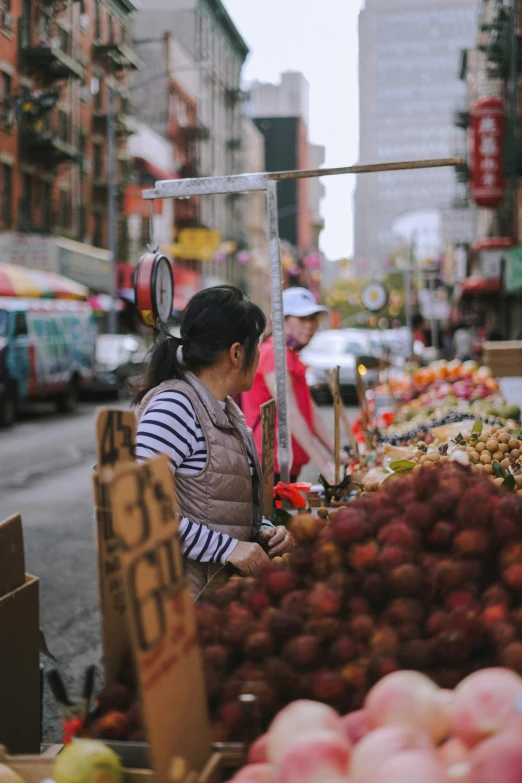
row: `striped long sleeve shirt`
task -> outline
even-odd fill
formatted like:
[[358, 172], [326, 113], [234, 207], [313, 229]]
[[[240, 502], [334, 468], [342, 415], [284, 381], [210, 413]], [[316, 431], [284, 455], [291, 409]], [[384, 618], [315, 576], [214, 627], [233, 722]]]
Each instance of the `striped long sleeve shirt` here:
[[[136, 454], [138, 461], [142, 462], [162, 454], [167, 456], [173, 474], [186, 475], [194, 475], [202, 471], [207, 461], [207, 448], [202, 429], [191, 402], [184, 393], [176, 391], [166, 391], [154, 397], [144, 411], [138, 426], [136, 444]], [[179, 529], [179, 534], [184, 557], [202, 562], [217, 563], [225, 563], [239, 541], [225, 534], [214, 531], [203, 525], [182, 517]], [[269, 520], [263, 519], [263, 527], [273, 527]], [[253, 462], [249, 458], [251, 474], [255, 473]]]

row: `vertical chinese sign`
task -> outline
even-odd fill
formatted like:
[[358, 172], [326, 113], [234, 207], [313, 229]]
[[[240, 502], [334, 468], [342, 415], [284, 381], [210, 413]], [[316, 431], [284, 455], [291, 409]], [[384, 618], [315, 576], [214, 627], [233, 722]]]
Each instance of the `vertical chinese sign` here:
[[478, 206], [491, 209], [497, 207], [504, 199], [506, 188], [503, 169], [503, 147], [506, 124], [506, 116], [502, 100], [498, 98], [489, 98], [478, 101], [473, 107], [471, 113], [472, 157], [472, 174], [470, 190], [471, 198]]

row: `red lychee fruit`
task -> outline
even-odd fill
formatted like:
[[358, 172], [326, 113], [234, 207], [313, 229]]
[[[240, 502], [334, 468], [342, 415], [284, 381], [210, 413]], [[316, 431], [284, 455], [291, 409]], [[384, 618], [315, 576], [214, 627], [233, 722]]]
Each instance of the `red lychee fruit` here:
[[388, 588], [386, 580], [381, 574], [374, 572], [366, 575], [363, 580], [361, 588], [362, 592], [369, 600], [373, 606], [382, 606], [385, 602], [388, 596]]
[[204, 664], [211, 666], [218, 672], [225, 672], [227, 669], [229, 664], [230, 656], [228, 649], [221, 645], [212, 645], [202, 649], [202, 651]]
[[269, 739], [268, 734], [263, 734], [255, 740], [249, 748], [248, 757], [248, 764], [263, 764], [268, 762], [268, 749]]
[[231, 579], [214, 593], [213, 599], [217, 606], [225, 607], [234, 601], [236, 601], [239, 596], [240, 589], [239, 580]]
[[286, 612], [304, 618], [308, 611], [307, 601], [308, 595], [307, 591], [303, 590], [295, 590], [283, 597], [281, 601], [281, 609]]
[[347, 609], [349, 614], [353, 616], [360, 615], [366, 615], [370, 613], [370, 606], [367, 600], [361, 597], [351, 597], [347, 603]]
[[490, 538], [484, 529], [467, 529], [455, 534], [454, 541], [455, 550], [460, 554], [466, 556], [481, 555], [488, 551], [490, 544]]
[[389, 626], [378, 626], [370, 640], [372, 652], [375, 654], [384, 654], [395, 655], [398, 647], [398, 636], [395, 630]]
[[417, 623], [400, 623], [395, 626], [397, 636], [400, 641], [408, 641], [413, 639], [417, 639], [421, 637], [420, 629]]
[[219, 710], [219, 714], [222, 721], [233, 730], [240, 728], [244, 720], [244, 713], [242, 705], [240, 701], [234, 701], [222, 705]]
[[486, 606], [503, 604], [508, 608], [510, 601], [510, 596], [504, 586], [499, 583], [494, 583], [483, 592], [482, 597], [483, 604]]
[[366, 642], [371, 638], [374, 632], [374, 620], [369, 616], [359, 615], [352, 618], [349, 624], [352, 635], [358, 641]]
[[273, 613], [269, 619], [269, 627], [275, 642], [281, 645], [292, 638], [299, 635], [302, 630], [302, 623], [301, 619], [289, 613], [280, 610]]
[[508, 645], [500, 652], [500, 661], [501, 665], [509, 668], [522, 675], [522, 643], [519, 641], [514, 641]]
[[505, 584], [513, 590], [519, 591], [522, 590], [522, 564], [514, 564], [505, 569], [502, 574]]
[[334, 704], [346, 693], [347, 685], [342, 676], [335, 672], [324, 670], [316, 674], [313, 684], [313, 697], [319, 701]]
[[320, 541], [316, 547], [313, 556], [313, 566], [314, 574], [317, 579], [325, 579], [333, 572], [341, 567], [342, 563], [342, 556], [341, 551], [334, 542]]
[[446, 612], [439, 609], [432, 611], [426, 621], [425, 625], [426, 633], [431, 637], [438, 635], [449, 627], [449, 616], [447, 612]]
[[329, 659], [334, 666], [341, 665], [348, 663], [356, 658], [358, 653], [358, 647], [354, 640], [349, 636], [343, 636], [334, 641], [329, 650]]
[[508, 609], [506, 605], [500, 602], [499, 604], [486, 606], [481, 615], [482, 622], [485, 628], [489, 628], [500, 622], [504, 622], [508, 617]]
[[396, 658], [390, 655], [376, 655], [371, 657], [369, 670], [372, 678], [375, 681], [387, 676], [400, 669], [399, 663]]
[[318, 583], [308, 595], [308, 604], [311, 612], [315, 617], [333, 616], [338, 614], [340, 610], [342, 602], [342, 597], [338, 592], [323, 584]]
[[[435, 493], [438, 487], [438, 477], [437, 472], [431, 470], [427, 467], [423, 465], [422, 469], [413, 472], [411, 479], [416, 498], [420, 501], [426, 501]], [[430, 463], [426, 463], [428, 466]]]
[[369, 535], [371, 528], [364, 515], [355, 509], [341, 509], [334, 524], [332, 524], [329, 530], [335, 542], [342, 547], [346, 547], [356, 542], [361, 541]]
[[516, 496], [509, 494], [505, 494], [499, 498], [493, 510], [493, 524], [497, 538], [501, 540], [506, 540], [516, 538], [520, 535], [520, 521], [522, 514], [522, 508], [519, 500]]
[[295, 579], [291, 571], [286, 568], [279, 568], [281, 569], [274, 570], [266, 576], [265, 584], [267, 591], [272, 595], [278, 597], [282, 596], [294, 590], [295, 588]]
[[273, 650], [273, 642], [271, 637], [268, 633], [261, 631], [249, 635], [245, 642], [245, 653], [248, 658], [254, 661], [261, 661], [272, 654]]
[[404, 564], [393, 569], [389, 575], [388, 579], [393, 592], [397, 595], [402, 596], [417, 595], [422, 586], [423, 582], [423, 575], [420, 568], [412, 564]]
[[518, 634], [522, 637], [522, 607], [513, 610], [510, 614], [510, 619], [516, 629]]
[[367, 666], [361, 663], [353, 662], [342, 668], [341, 675], [347, 686], [356, 690], [366, 688], [368, 684]]
[[362, 571], [370, 569], [376, 564], [379, 552], [379, 547], [375, 541], [368, 541], [368, 542], [352, 545], [348, 558], [350, 566], [357, 571]]
[[464, 590], [456, 591], [445, 597], [444, 604], [447, 609], [467, 608], [477, 610], [478, 606], [475, 596], [470, 591]]
[[485, 528], [488, 524], [491, 508], [489, 498], [490, 496], [475, 486], [465, 491], [458, 502], [456, 518], [460, 527], [474, 527]]
[[273, 686], [282, 696], [287, 697], [295, 698], [297, 689], [298, 678], [295, 669], [295, 664], [290, 665], [284, 660], [278, 657], [272, 657], [267, 659], [264, 665], [264, 669], [267, 682], [270, 682]]
[[262, 613], [264, 609], [270, 606], [270, 599], [266, 592], [265, 592], [260, 589], [258, 589], [251, 594], [249, 598], [247, 603], [248, 607], [254, 614], [258, 615]]
[[397, 598], [390, 602], [386, 610], [386, 614], [390, 622], [397, 624], [413, 622], [417, 622], [423, 618], [424, 614], [424, 610], [421, 603], [416, 600], [409, 598]]
[[442, 488], [430, 498], [430, 505], [432, 508], [435, 518], [441, 519], [449, 519], [453, 517], [457, 508], [457, 506], [461, 496], [461, 491], [457, 491], [447, 488]]
[[335, 617], [323, 617], [309, 620], [305, 627], [305, 633], [315, 636], [323, 642], [330, 642], [340, 636], [343, 631], [343, 623]]
[[495, 646], [498, 653], [516, 640], [516, 635], [515, 628], [509, 622], [498, 622], [490, 627], [488, 632], [491, 640]]
[[455, 530], [455, 526], [451, 523], [447, 521], [438, 521], [427, 534], [426, 539], [429, 545], [439, 550], [444, 550], [451, 546]]
[[409, 561], [411, 559], [409, 553], [396, 546], [385, 545], [381, 550], [378, 557], [378, 563], [381, 569], [386, 573], [390, 570]]
[[321, 649], [319, 640], [315, 637], [310, 635], [301, 635], [291, 640], [285, 644], [282, 650], [282, 656], [285, 661], [292, 666], [300, 670], [312, 668], [319, 662]]
[[228, 612], [228, 617], [223, 634], [223, 636], [229, 643], [236, 644], [242, 644], [253, 628], [253, 615], [246, 609], [237, 606], [232, 612]]
[[499, 560], [501, 568], [506, 568], [513, 564], [522, 564], [522, 542], [518, 541], [512, 541], [501, 550]]
[[438, 563], [436, 575], [439, 587], [444, 591], [451, 591], [461, 587], [466, 583], [466, 576], [464, 567], [462, 562], [448, 559], [444, 559]]
[[416, 530], [405, 523], [400, 521], [394, 521], [381, 529], [378, 534], [378, 541], [383, 545], [389, 545], [398, 547], [405, 550], [413, 550], [417, 549], [419, 541], [419, 536]]
[[442, 632], [437, 638], [434, 639], [436, 659], [444, 663], [452, 664], [465, 662], [469, 657], [473, 649], [473, 644], [466, 632], [456, 629], [453, 629]]
[[417, 529], [423, 531], [428, 529], [432, 525], [433, 519], [433, 514], [431, 506], [426, 503], [422, 503], [415, 501], [406, 506], [405, 505], [404, 517], [406, 522]]
[[302, 573], [310, 573], [313, 566], [313, 547], [303, 546], [295, 546], [290, 552], [289, 563], [290, 569], [295, 572]]

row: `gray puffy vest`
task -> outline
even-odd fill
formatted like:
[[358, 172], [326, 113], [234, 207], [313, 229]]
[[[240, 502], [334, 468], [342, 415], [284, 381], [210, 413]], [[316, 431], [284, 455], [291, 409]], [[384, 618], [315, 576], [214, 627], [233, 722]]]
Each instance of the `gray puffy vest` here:
[[[227, 398], [225, 411], [208, 389], [192, 373], [186, 372], [184, 380], [174, 380], [164, 382], [147, 393], [136, 410], [138, 422], [149, 402], [160, 393], [172, 390], [184, 393], [191, 402], [204, 434], [208, 453], [206, 465], [199, 474], [192, 476], [176, 474], [176, 487], [181, 514], [192, 521], [206, 525], [209, 529], [223, 533], [242, 541], [248, 541], [258, 532], [262, 521], [262, 483], [260, 463], [251, 430], [247, 427], [243, 414], [234, 402]], [[254, 466], [254, 476], [251, 476], [246, 443]]]

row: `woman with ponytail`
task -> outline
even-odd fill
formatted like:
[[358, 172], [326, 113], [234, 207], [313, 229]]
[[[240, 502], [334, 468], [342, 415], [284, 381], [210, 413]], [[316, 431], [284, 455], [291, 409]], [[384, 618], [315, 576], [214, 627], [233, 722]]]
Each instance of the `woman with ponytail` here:
[[231, 399], [231, 395], [248, 391], [253, 384], [259, 359], [259, 341], [266, 327], [265, 315], [240, 290], [230, 286], [219, 286], [201, 291], [189, 301], [182, 320], [180, 338], [166, 337], [153, 346], [145, 376], [133, 395], [138, 417], [137, 457], [140, 462], [165, 453], [175, 477], [181, 516], [179, 532], [189, 585], [195, 599], [225, 563], [229, 563], [244, 575], [251, 574], [269, 558], [259, 543], [266, 545], [271, 557], [287, 552], [294, 542], [285, 527], [275, 527], [262, 517], [262, 481], [260, 465], [253, 437], [240, 410]]

